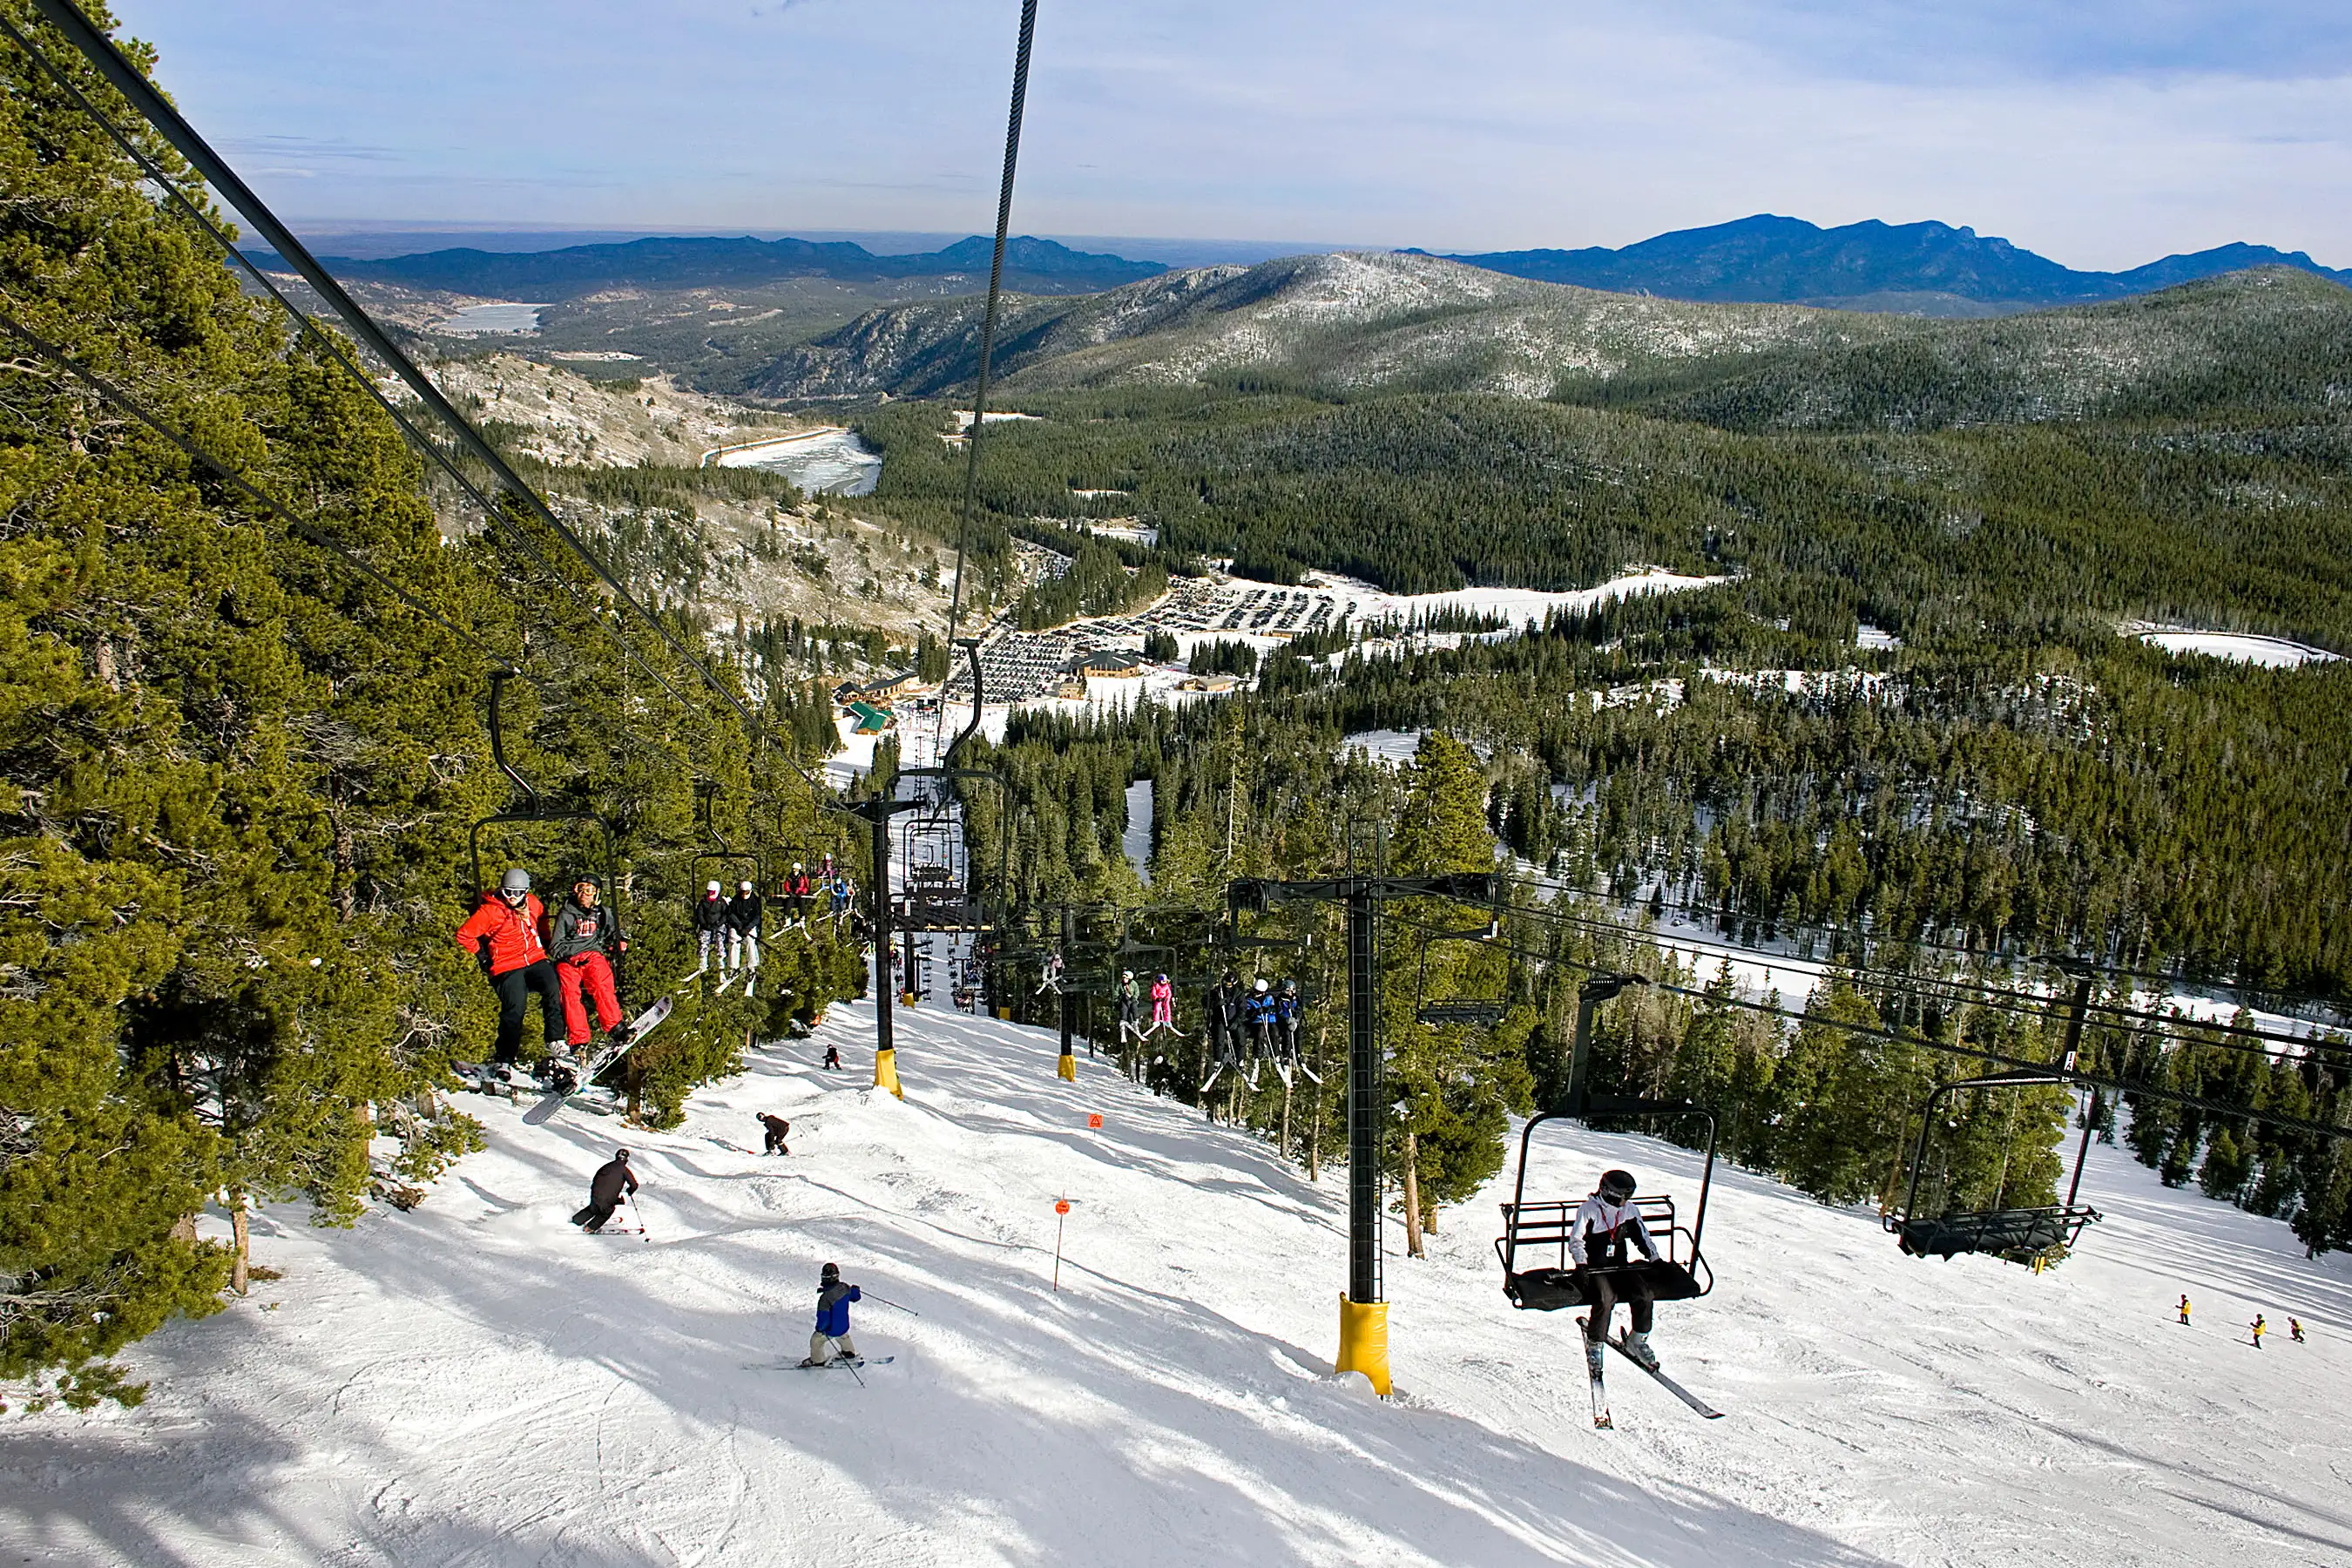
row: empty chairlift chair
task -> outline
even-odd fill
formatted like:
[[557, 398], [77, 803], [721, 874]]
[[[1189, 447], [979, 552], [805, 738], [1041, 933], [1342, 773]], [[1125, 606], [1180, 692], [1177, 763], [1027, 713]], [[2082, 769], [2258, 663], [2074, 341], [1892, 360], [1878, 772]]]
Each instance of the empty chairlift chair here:
[[1948, 1192], [1944, 1205], [1935, 1212], [1922, 1212], [1919, 1196], [1938, 1101], [1958, 1090], [1979, 1089], [2019, 1089], [2063, 1084], [2066, 1080], [2051, 1073], [2021, 1071], [1953, 1081], [1931, 1092], [1923, 1110], [1923, 1124], [1913, 1155], [1904, 1205], [1883, 1215], [1884, 1226], [1896, 1237], [1902, 1251], [1914, 1257], [1948, 1258], [1963, 1254], [1984, 1253], [2029, 1267], [2045, 1267], [2067, 1255], [2084, 1227], [2102, 1217], [2095, 1208], [2076, 1203], [2091, 1129], [2086, 1127], [2065, 1203], [2043, 1205], [1999, 1206], [1971, 1211], [1957, 1207]]

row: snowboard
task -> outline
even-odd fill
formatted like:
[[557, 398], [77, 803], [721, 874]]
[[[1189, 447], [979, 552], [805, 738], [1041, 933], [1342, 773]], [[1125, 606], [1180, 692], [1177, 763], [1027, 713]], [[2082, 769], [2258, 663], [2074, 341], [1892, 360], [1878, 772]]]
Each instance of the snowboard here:
[[629, 1025], [630, 1034], [627, 1043], [615, 1046], [609, 1041], [582, 1065], [572, 1084], [551, 1091], [525, 1113], [522, 1120], [529, 1125], [543, 1125], [573, 1095], [593, 1083], [597, 1075], [642, 1039], [669, 1016], [675, 1004], [672, 998], [664, 995]]

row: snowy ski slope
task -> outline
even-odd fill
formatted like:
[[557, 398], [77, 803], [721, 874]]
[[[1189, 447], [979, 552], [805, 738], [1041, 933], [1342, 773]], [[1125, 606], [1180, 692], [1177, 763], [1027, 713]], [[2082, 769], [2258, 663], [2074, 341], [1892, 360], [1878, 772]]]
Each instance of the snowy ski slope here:
[[[2058, 1271], [1905, 1259], [1868, 1215], [1828, 1210], [1741, 1173], [1721, 1175], [1706, 1239], [1722, 1285], [1708, 1300], [1660, 1312], [1668, 1368], [1730, 1414], [1704, 1424], [1621, 1363], [1612, 1363], [1616, 1432], [1592, 1432], [1568, 1315], [1515, 1314], [1496, 1288], [1494, 1194], [1445, 1214], [1429, 1261], [1391, 1258], [1395, 1401], [1328, 1375], [1344, 1271], [1340, 1173], [1313, 1187], [1260, 1147], [1084, 1061], [1075, 1088], [1054, 1079], [1051, 1035], [921, 1009], [899, 1016], [905, 1105], [864, 1089], [871, 1014], [840, 1007], [815, 1041], [762, 1049], [747, 1075], [698, 1097], [678, 1133], [645, 1135], [576, 1112], [529, 1130], [515, 1108], [480, 1100], [491, 1137], [413, 1214], [372, 1214], [354, 1232], [312, 1231], [289, 1208], [259, 1226], [257, 1258], [286, 1274], [207, 1322], [170, 1326], [129, 1358], [155, 1391], [143, 1409], [7, 1418], [0, 1429], [0, 1563], [182, 1564], [2339, 1564], [2352, 1560], [2352, 1268], [2305, 1262], [2284, 1226], [2163, 1188], [2116, 1150], [2095, 1152], [2089, 1194], [2111, 1216]], [[819, 1264], [920, 1311], [856, 1309], [860, 1347], [897, 1361], [851, 1377], [769, 1368], [803, 1354]], [[1696, 1163], [1680, 1150], [1573, 1131], [1546, 1142], [1553, 1193], [1582, 1193], [1604, 1160], [1673, 1187]], [[618, 1136], [635, 1151], [648, 1236], [583, 1237], [564, 1222]], [[793, 1121], [791, 1156], [761, 1157], [754, 1109]], [[1058, 1295], [1050, 1289], [1055, 1197], [1073, 1200]], [[2257, 1353], [2242, 1327], [2259, 1308], [2280, 1331]], [[852, 1072], [814, 1071], [824, 1037], [839, 1040]], [[2181, 1289], [2196, 1299], [2196, 1328], [2170, 1321]], [[2289, 1312], [2311, 1325], [2313, 1343], [2286, 1343]]]

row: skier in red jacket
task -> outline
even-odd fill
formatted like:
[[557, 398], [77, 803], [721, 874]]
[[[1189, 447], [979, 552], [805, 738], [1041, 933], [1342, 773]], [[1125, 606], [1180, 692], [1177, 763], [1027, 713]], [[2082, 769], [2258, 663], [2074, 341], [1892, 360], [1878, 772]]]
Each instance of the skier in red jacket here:
[[537, 991], [541, 999], [545, 1039], [551, 1055], [560, 1055], [564, 1033], [560, 984], [540, 932], [544, 907], [531, 891], [529, 874], [519, 868], [505, 872], [499, 890], [483, 895], [479, 907], [455, 934], [458, 948], [478, 960], [499, 994], [500, 1008], [494, 1060], [504, 1067], [517, 1063], [529, 994]]

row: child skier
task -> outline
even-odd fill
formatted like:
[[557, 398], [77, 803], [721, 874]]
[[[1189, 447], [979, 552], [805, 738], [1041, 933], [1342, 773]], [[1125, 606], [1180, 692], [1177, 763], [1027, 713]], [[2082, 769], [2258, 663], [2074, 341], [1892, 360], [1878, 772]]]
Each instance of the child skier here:
[[627, 1032], [617, 995], [613, 960], [627, 947], [613, 912], [602, 907], [599, 883], [593, 877], [583, 876], [574, 880], [565, 902], [551, 922], [547, 950], [555, 968], [561, 994], [567, 1047], [575, 1058], [584, 1055], [591, 1039], [589, 1004], [593, 1005], [596, 1025], [613, 1044], [626, 1044]]
[[521, 1033], [530, 994], [540, 994], [546, 1045], [554, 1055], [564, 1037], [560, 982], [541, 934], [544, 908], [530, 889], [530, 874], [519, 868], [507, 869], [497, 892], [485, 892], [477, 910], [454, 934], [458, 948], [478, 960], [499, 994], [500, 1007], [493, 1060], [508, 1068], [519, 1062]]
[[770, 1154], [789, 1154], [789, 1149], [785, 1142], [790, 1131], [790, 1121], [770, 1113], [757, 1113], [757, 1119], [765, 1131], [765, 1147], [763, 1152]]
[[1156, 975], [1150, 993], [1152, 1007], [1152, 1018], [1150, 1033], [1164, 1029], [1173, 1031], [1173, 987], [1167, 974], [1162, 973]]
[[764, 902], [750, 879], [741, 879], [736, 896], [728, 901], [725, 911], [729, 963], [744, 973], [744, 995], [753, 996], [761, 960], [760, 941]]
[[811, 1337], [809, 1356], [800, 1364], [804, 1367], [824, 1366], [840, 1358], [853, 1367], [863, 1364], [850, 1334], [849, 1304], [863, 1299], [859, 1286], [843, 1284], [837, 1264], [826, 1263], [822, 1268], [814, 1331]]
[[823, 1063], [824, 1070], [842, 1070], [843, 1067], [836, 1046], [827, 1044]]
[[2258, 1313], [2251, 1325], [2253, 1345], [2259, 1351], [2262, 1347], [2262, 1338], [2268, 1331], [2268, 1326], [2263, 1315]]
[[723, 934], [726, 929], [727, 901], [717, 880], [709, 880], [693, 910], [693, 920], [698, 937], [698, 961], [694, 975], [698, 977], [709, 970], [713, 944], [718, 943], [723, 974], [726, 957]]
[[2179, 1297], [2178, 1322], [2185, 1326], [2191, 1326], [2191, 1307], [2189, 1298], [2184, 1293]]
[[623, 1147], [617, 1150], [614, 1158], [598, 1169], [593, 1177], [590, 1202], [572, 1217], [572, 1222], [590, 1234], [598, 1234], [627, 1195], [638, 1190], [639, 1184], [629, 1166], [629, 1151]]
[[1653, 1372], [1659, 1363], [1648, 1342], [1654, 1313], [1648, 1285], [1638, 1274], [1612, 1273], [1626, 1264], [1629, 1241], [1653, 1262], [1660, 1256], [1633, 1200], [1636, 1185], [1634, 1176], [1620, 1169], [1603, 1173], [1593, 1194], [1579, 1208], [1568, 1241], [1569, 1251], [1584, 1277], [1585, 1298], [1591, 1310], [1585, 1322], [1588, 1365], [1597, 1379], [1614, 1305], [1622, 1299], [1630, 1308], [1631, 1330], [1622, 1343], [1633, 1358]]
[[2291, 1342], [2306, 1343], [2303, 1327], [2298, 1319], [2291, 1316], [2289, 1320]]
[[803, 862], [795, 861], [784, 887], [788, 907], [787, 926], [797, 924], [805, 931], [807, 926], [813, 887]]

